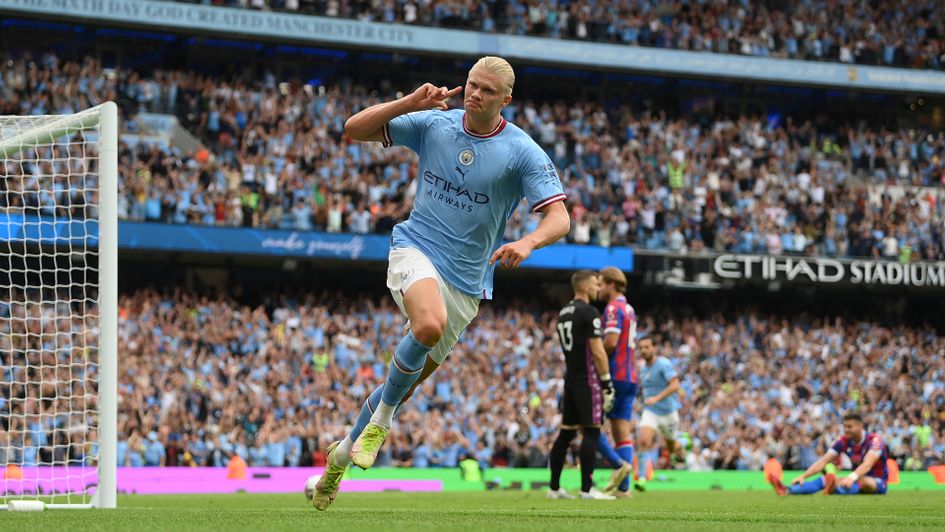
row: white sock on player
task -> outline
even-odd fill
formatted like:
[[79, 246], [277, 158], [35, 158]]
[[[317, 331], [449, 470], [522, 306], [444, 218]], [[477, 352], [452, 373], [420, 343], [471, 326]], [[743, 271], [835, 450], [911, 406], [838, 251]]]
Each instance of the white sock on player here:
[[388, 405], [382, 399], [378, 405], [377, 409], [373, 413], [370, 421], [386, 429], [389, 429], [392, 423], [392, 419], [398, 405]]
[[346, 436], [336, 448], [332, 456], [332, 464], [339, 466], [348, 466], [351, 462], [350, 453], [353, 443], [349, 436]]

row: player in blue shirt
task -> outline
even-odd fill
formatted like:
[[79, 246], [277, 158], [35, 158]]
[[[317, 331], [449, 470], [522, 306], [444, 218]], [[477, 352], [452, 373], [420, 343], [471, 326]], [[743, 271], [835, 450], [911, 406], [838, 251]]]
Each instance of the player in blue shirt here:
[[[477, 313], [480, 300], [492, 298], [492, 275], [496, 265], [515, 269], [536, 249], [553, 243], [568, 232], [570, 225], [561, 182], [549, 157], [528, 135], [502, 117], [500, 111], [510, 103], [515, 73], [504, 59], [484, 56], [469, 71], [464, 92], [464, 110], [450, 110], [447, 101], [462, 90], [424, 84], [405, 97], [365, 109], [347, 120], [345, 132], [355, 140], [382, 142], [384, 146], [403, 145], [419, 154], [417, 195], [409, 219], [397, 225], [393, 231], [387, 283], [396, 302], [408, 319], [409, 331], [395, 349], [385, 383], [370, 394], [346, 439], [329, 445], [327, 467], [317, 485], [312, 502], [317, 509], [325, 510], [334, 499], [347, 464], [370, 468], [388, 434], [395, 410], [445, 359], [464, 329]], [[501, 245], [505, 224], [524, 197], [531, 210], [545, 214], [536, 230], [518, 241]]]
[[670, 360], [663, 356], [658, 356], [656, 341], [651, 337], [644, 337], [637, 340], [636, 348], [644, 362], [640, 376], [643, 389], [644, 408], [641, 418], [638, 445], [640, 479], [643, 480], [657, 457], [657, 433], [662, 435], [670, 454], [676, 452], [676, 439], [679, 426], [679, 413], [680, 403], [678, 397], [680, 383], [678, 375]]

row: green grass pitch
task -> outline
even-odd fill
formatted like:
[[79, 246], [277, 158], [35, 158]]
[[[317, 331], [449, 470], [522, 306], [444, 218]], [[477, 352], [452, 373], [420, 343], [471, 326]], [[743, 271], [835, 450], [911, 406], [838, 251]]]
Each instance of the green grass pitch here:
[[70, 532], [82, 530], [352, 530], [527, 530], [531, 532], [601, 530], [615, 531], [635, 529], [650, 530], [786, 530], [797, 529], [829, 531], [844, 530], [945, 529], [945, 491], [894, 492], [885, 496], [813, 496], [778, 498], [773, 493], [753, 491], [652, 492], [617, 501], [546, 501], [542, 492], [499, 491], [470, 493], [341, 493], [331, 509], [321, 514], [307, 504], [302, 494], [272, 495], [239, 494], [204, 496], [120, 496], [118, 511], [46, 511], [42, 513], [0, 512], [0, 530], [60, 530]]

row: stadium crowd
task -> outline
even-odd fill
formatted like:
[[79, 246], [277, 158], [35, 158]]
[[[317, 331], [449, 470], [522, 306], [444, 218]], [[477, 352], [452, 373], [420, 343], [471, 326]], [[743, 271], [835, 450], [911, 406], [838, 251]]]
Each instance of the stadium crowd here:
[[[677, 117], [634, 110], [627, 106], [605, 108], [596, 102], [540, 102], [524, 98], [508, 107], [506, 117], [530, 133], [548, 152], [560, 171], [573, 218], [570, 242], [691, 252], [706, 250], [884, 258], [903, 261], [945, 259], [945, 134], [913, 129], [791, 120], [778, 117]], [[279, 83], [270, 75], [254, 84], [172, 71], [158, 71], [147, 77], [130, 70], [104, 69], [98, 61], [66, 62], [49, 53], [38, 59], [5, 61], [0, 70], [0, 114], [66, 113], [115, 98], [124, 109], [171, 111], [210, 148], [193, 153], [132, 140], [121, 145], [119, 214], [121, 218], [159, 222], [385, 234], [408, 213], [415, 190], [416, 157], [407, 150], [353, 143], [342, 131], [346, 116], [383, 98], [363, 87], [324, 87]], [[509, 221], [506, 237], [515, 238], [533, 229], [539, 220], [523, 207]], [[130, 133], [142, 130], [132, 111], [126, 126]]]
[[[531, 133], [560, 168], [573, 218], [571, 242], [655, 248], [884, 257], [892, 259], [942, 258], [945, 211], [945, 136], [915, 130], [805, 122], [746, 116], [709, 120], [638, 112], [629, 107], [605, 108], [595, 102], [539, 102], [523, 98], [508, 109], [508, 118]], [[269, 75], [257, 84], [165, 70], [144, 76], [132, 70], [106, 69], [94, 58], [71, 63], [47, 53], [33, 60], [4, 57], [0, 69], [0, 114], [66, 113], [115, 99], [123, 109], [171, 111], [210, 148], [196, 153], [127, 142], [121, 144], [119, 212], [123, 218], [161, 222], [385, 233], [408, 212], [414, 189], [415, 157], [405, 150], [351, 143], [343, 133], [344, 117], [383, 98], [363, 87], [282, 85]], [[235, 453], [254, 465], [322, 464], [326, 444], [342, 435], [364, 396], [379, 381], [404, 322], [388, 299], [326, 293], [278, 296], [261, 307], [248, 307], [229, 297], [143, 290], [122, 296], [119, 347], [121, 353], [119, 462], [124, 465], [222, 465]], [[658, 310], [647, 317], [641, 329], [664, 335], [663, 353], [673, 357], [684, 377], [685, 468], [758, 469], [769, 455], [801, 468], [819, 455], [843, 411], [858, 407], [869, 411], [904, 469], [945, 461], [945, 341], [929, 328], [893, 327], [878, 322], [779, 318], [765, 315], [689, 318]], [[383, 464], [450, 468], [466, 452], [486, 466], [543, 466], [555, 430], [562, 365], [550, 313], [519, 303], [484, 309], [444, 366], [398, 418], [399, 427], [381, 458]], [[68, 442], [65, 427], [82, 423], [49, 413], [95, 409], [81, 389], [85, 369], [68, 363], [52, 370], [56, 358], [72, 357], [92, 343], [88, 327], [49, 319], [52, 307], [10, 304], [12, 294], [0, 294], [1, 353], [40, 353], [39, 383], [11, 364], [2, 368], [13, 391], [53, 401], [4, 401], [2, 419], [5, 460], [85, 460], [95, 439], [89, 434], [82, 446]], [[62, 188], [50, 188], [51, 208], [37, 179], [0, 180], [0, 208], [70, 209]], [[538, 220], [519, 210], [508, 226], [510, 238], [530, 230]], [[6, 177], [34, 171], [29, 165], [4, 166]], [[130, 135], [143, 128], [131, 112], [124, 126]]]
[[[316, 463], [327, 443], [342, 436], [363, 397], [384, 378], [386, 366], [404, 322], [388, 298], [375, 299], [328, 292], [272, 300], [270, 309], [241, 306], [233, 300], [143, 291], [122, 298], [121, 351], [126, 354], [121, 380], [123, 433], [129, 435], [126, 461], [138, 463], [133, 440], [157, 439], [166, 449], [173, 446], [196, 463], [220, 463], [230, 451], [240, 453], [252, 464], [302, 463], [307, 450]], [[816, 457], [821, 433], [833, 434], [841, 411], [860, 407], [870, 410], [897, 457], [925, 466], [945, 458], [945, 345], [935, 332], [837, 320], [792, 325], [774, 317], [751, 316], [740, 320], [700, 319], [645, 321], [644, 328], [666, 334], [663, 349], [680, 367], [687, 395], [684, 426], [690, 435], [691, 467], [758, 469], [768, 456], [784, 456], [785, 462], [803, 465]], [[543, 467], [555, 430], [562, 365], [551, 313], [531, 313], [523, 305], [517, 310], [482, 312], [450, 359], [399, 418], [400, 427], [384, 458], [386, 464], [450, 467], [467, 452], [487, 466], [516, 465]]]
[[[130, 466], [220, 466], [238, 454], [251, 466], [324, 465], [326, 444], [344, 435], [366, 394], [385, 378], [387, 362], [403, 328], [403, 318], [388, 298], [337, 292], [275, 292], [259, 306], [247, 306], [228, 296], [195, 295], [191, 290], [144, 290], [122, 295], [119, 302], [119, 464]], [[816, 459], [837, 434], [841, 414], [854, 408], [867, 413], [871, 427], [880, 431], [903, 469], [921, 469], [945, 460], [945, 340], [930, 329], [840, 319], [786, 318], [750, 313], [736, 319], [715, 316], [682, 318], [677, 309], [647, 313], [640, 331], [662, 338], [661, 351], [678, 367], [684, 391], [681, 438], [687, 455], [674, 466], [691, 469], [761, 469], [767, 457], [777, 457], [789, 467], [804, 468]], [[543, 467], [559, 422], [558, 405], [564, 366], [549, 307], [511, 300], [500, 307], [486, 304], [444, 365], [400, 413], [394, 432], [380, 459], [384, 466], [453, 467], [467, 454], [486, 467]], [[39, 329], [55, 330], [57, 323], [40, 321], [54, 309], [37, 305], [10, 305], [6, 294], [0, 300], [0, 320], [5, 328], [38, 327], [33, 335], [15, 334], [0, 336], [0, 349], [15, 356], [31, 346], [43, 354], [43, 377], [15, 389], [35, 399], [4, 403], [2, 420], [8, 461], [20, 458], [25, 448], [34, 459], [65, 450], [64, 412], [78, 409], [78, 419], [94, 410], [94, 404], [80, 403], [84, 361], [52, 370], [55, 360], [85, 360], [69, 353], [95, 343], [80, 323], [41, 346]], [[11, 365], [4, 368], [7, 382], [26, 382], [26, 375]], [[79, 462], [92, 447], [75, 448], [67, 455]]]
[[945, 23], [940, 6], [935, 0], [924, 0], [905, 3], [886, 0], [868, 2], [813, 0], [794, 2], [727, 0], [697, 1], [621, 0], [608, 2], [592, 0], [494, 0], [483, 2], [468, 0], [397, 0], [361, 2], [341, 0], [177, 0], [195, 3], [303, 13], [368, 21], [467, 29], [491, 33], [501, 33], [615, 43], [649, 47], [860, 64], [939, 69], [945, 67]]

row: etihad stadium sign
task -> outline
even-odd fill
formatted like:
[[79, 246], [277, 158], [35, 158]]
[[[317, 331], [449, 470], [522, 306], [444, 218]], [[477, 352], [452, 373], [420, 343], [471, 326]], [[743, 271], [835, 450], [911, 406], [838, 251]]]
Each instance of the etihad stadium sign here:
[[892, 261], [858, 260], [842, 260], [822, 258], [724, 254], [713, 259], [712, 270], [717, 277], [730, 280], [795, 281], [805, 281], [815, 283], [848, 283], [858, 285], [914, 286], [919, 287], [945, 287], [945, 262], [919, 262], [904, 264]]

